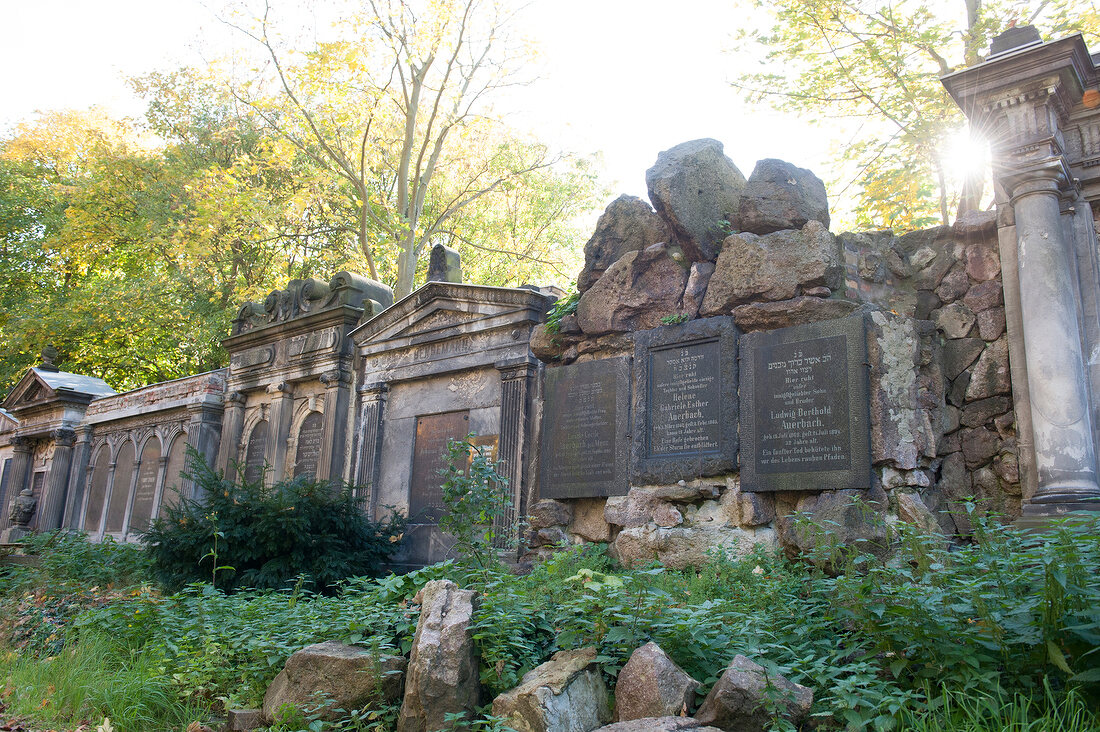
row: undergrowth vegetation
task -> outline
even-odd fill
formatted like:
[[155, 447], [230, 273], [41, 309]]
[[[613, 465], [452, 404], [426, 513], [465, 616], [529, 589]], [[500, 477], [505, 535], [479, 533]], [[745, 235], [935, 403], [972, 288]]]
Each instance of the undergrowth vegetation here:
[[[980, 520], [974, 544], [950, 549], [942, 539], [901, 531], [892, 558], [833, 553], [808, 564], [761, 552], [739, 560], [717, 556], [699, 570], [675, 571], [656, 566], [630, 570], [617, 566], [601, 547], [564, 549], [522, 577], [503, 568], [450, 560], [406, 575], [345, 581], [333, 597], [313, 593], [303, 586], [280, 591], [242, 589], [231, 595], [203, 582], [170, 594], [153, 586], [139, 553], [128, 547], [87, 544], [77, 539], [33, 540], [44, 557], [41, 567], [8, 569], [2, 579], [6, 652], [0, 663], [9, 711], [64, 729], [109, 717], [116, 730], [181, 729], [185, 722], [232, 707], [259, 705], [265, 688], [294, 650], [312, 642], [337, 639], [406, 654], [419, 616], [411, 597], [429, 579], [448, 578], [483, 593], [474, 629], [486, 699], [515, 686], [523, 674], [558, 650], [594, 645], [610, 684], [636, 647], [654, 640], [707, 690], [738, 652], [816, 691], [811, 723], [817, 729], [1016, 730], [1094, 730], [1100, 728], [1095, 702], [1100, 696], [1100, 530], [1096, 522], [1062, 526], [1047, 534], [1033, 536]], [[396, 708], [351, 709], [344, 723], [321, 722], [306, 715], [280, 729], [392, 730]], [[98, 554], [132, 570], [124, 588], [89, 574], [83, 600], [72, 582]], [[78, 598], [54, 625], [25, 601], [36, 593]], [[486, 718], [462, 729], [504, 729]], [[26, 626], [48, 626], [50, 633], [27, 633]]]

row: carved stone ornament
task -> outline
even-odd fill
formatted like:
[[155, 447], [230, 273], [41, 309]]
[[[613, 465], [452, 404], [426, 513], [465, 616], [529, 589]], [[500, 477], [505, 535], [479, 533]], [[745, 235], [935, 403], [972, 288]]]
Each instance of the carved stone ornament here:
[[[286, 289], [273, 291], [262, 303], [244, 303], [233, 322], [232, 334], [236, 335], [274, 323], [282, 322], [304, 315], [345, 305], [363, 310], [369, 302], [371, 310], [388, 307], [393, 303], [392, 289], [383, 284], [349, 272], [339, 272], [328, 283], [312, 278], [290, 280]], [[380, 308], [373, 308], [376, 303]]]
[[30, 488], [24, 488], [16, 498], [12, 502], [10, 506], [9, 517], [12, 524], [16, 526], [25, 527], [29, 524], [37, 506], [37, 501], [33, 496]]

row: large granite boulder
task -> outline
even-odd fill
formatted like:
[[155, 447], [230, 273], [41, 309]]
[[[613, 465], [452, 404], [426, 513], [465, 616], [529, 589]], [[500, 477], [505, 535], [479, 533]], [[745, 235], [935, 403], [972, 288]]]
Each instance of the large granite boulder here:
[[671, 226], [675, 240], [691, 261], [714, 261], [719, 252], [722, 239], [730, 230], [735, 230], [741, 194], [746, 184], [744, 176], [724, 153], [722, 143], [712, 139], [701, 139], [683, 143], [660, 153], [654, 166], [646, 172], [646, 182], [650, 199], [658, 213]]
[[635, 650], [618, 675], [615, 688], [616, 716], [621, 721], [685, 714], [693, 706], [696, 690], [701, 685], [685, 672], [655, 643], [651, 642]]
[[615, 539], [611, 553], [619, 562], [628, 567], [643, 565], [653, 561], [659, 561], [667, 567], [678, 570], [690, 567], [702, 567], [712, 560], [715, 552], [722, 552], [731, 557], [745, 557], [758, 548], [774, 548], [778, 545], [776, 535], [770, 528], [747, 529], [722, 526], [678, 526], [667, 528], [650, 523], [644, 526], [624, 528]]
[[712, 689], [696, 713], [695, 718], [699, 723], [711, 725], [732, 732], [760, 732], [771, 727], [774, 709], [782, 718], [796, 725], [808, 716], [813, 700], [813, 689], [792, 682], [780, 675], [769, 676], [764, 668], [742, 655], [737, 655]]
[[698, 732], [721, 732], [718, 728], [705, 725], [691, 717], [667, 716], [658, 718], [648, 718], [619, 722], [599, 728], [596, 732], [678, 732], [682, 730], [694, 730]]
[[688, 280], [690, 267], [679, 248], [660, 243], [639, 252], [629, 252], [616, 261], [591, 288], [580, 297], [577, 308], [578, 323], [585, 334], [590, 336], [608, 333], [649, 329], [659, 326], [662, 318], [680, 314], [681, 300]]
[[478, 595], [474, 591], [460, 589], [450, 580], [435, 580], [427, 583], [415, 596], [414, 601], [422, 606], [409, 661], [404, 696], [397, 727], [398, 732], [432, 732], [450, 727], [445, 715], [456, 713], [474, 713], [479, 701], [479, 673], [471, 626]]
[[268, 687], [264, 697], [261, 717], [270, 725], [284, 706], [289, 705], [299, 710], [317, 709], [321, 718], [334, 719], [334, 709], [353, 710], [373, 701], [396, 702], [401, 696], [401, 679], [406, 663], [404, 657], [378, 656], [365, 648], [334, 642], [325, 642], [308, 646], [291, 655], [283, 668]]
[[608, 723], [612, 719], [608, 691], [596, 659], [597, 650], [590, 648], [557, 652], [550, 660], [525, 674], [519, 686], [498, 696], [492, 703], [492, 713], [505, 719], [507, 724], [519, 732], [589, 732]]
[[810, 220], [820, 221], [827, 229], [830, 222], [826, 189], [823, 182], [810, 171], [777, 159], [765, 159], [758, 161], [741, 195], [738, 219], [738, 227], [741, 231], [762, 234], [788, 229], [800, 229]]
[[840, 289], [844, 280], [844, 262], [840, 242], [818, 221], [810, 221], [798, 231], [780, 231], [760, 236], [749, 233], [732, 234], [725, 239], [700, 310], [702, 316], [727, 314], [736, 306], [755, 302], [787, 300], [817, 288]]
[[648, 203], [634, 196], [623, 195], [610, 203], [598, 220], [595, 231], [584, 247], [585, 265], [578, 277], [577, 283], [580, 293], [588, 290], [612, 264], [628, 252], [642, 250], [654, 244], [669, 241], [671, 236], [668, 226], [653, 210]]
[[787, 300], [768, 302], [751, 303], [734, 307], [730, 313], [736, 325], [744, 333], [779, 329], [804, 324], [845, 317], [853, 313], [860, 307], [859, 303], [848, 300], [810, 296], [800, 296]]
[[884, 491], [879, 487], [865, 491], [848, 489], [823, 492], [817, 495], [806, 495], [799, 500], [797, 513], [779, 516], [777, 522], [779, 540], [787, 554], [793, 558], [803, 554], [812, 554], [818, 550], [825, 550], [827, 557], [814, 557], [828, 564], [833, 557], [827, 555], [833, 551], [845, 553], [851, 549], [868, 552], [883, 557], [890, 547], [885, 514], [888, 500]]

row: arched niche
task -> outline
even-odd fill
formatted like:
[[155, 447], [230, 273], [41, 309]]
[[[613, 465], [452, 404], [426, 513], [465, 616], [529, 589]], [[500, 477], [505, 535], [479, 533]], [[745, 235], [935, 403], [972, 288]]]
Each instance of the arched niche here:
[[161, 452], [159, 438], [154, 436], [147, 439], [141, 453], [141, 457], [137, 475], [129, 524], [127, 529], [128, 533], [142, 533], [148, 528], [151, 519], [159, 474]]
[[88, 495], [83, 522], [83, 530], [91, 534], [100, 533], [104, 505], [108, 483], [110, 459], [110, 446], [104, 443], [97, 451], [90, 476]]
[[185, 469], [186, 447], [186, 435], [181, 433], [176, 436], [171, 445], [165, 472], [164, 486], [161, 497], [161, 511], [168, 506], [173, 506], [179, 503], [184, 480], [181, 475]]
[[129, 504], [130, 491], [135, 465], [135, 448], [132, 440], [127, 439], [119, 450], [116, 460], [116, 467], [111, 487], [104, 529], [104, 533], [117, 533], [123, 530], [127, 505]]
[[322, 413], [313, 410], [302, 420], [297, 434], [295, 459], [292, 477], [306, 476], [316, 478], [322, 447], [322, 442], [324, 434], [324, 419]]
[[250, 432], [245, 453], [244, 470], [244, 479], [248, 482], [257, 482], [262, 480], [267, 459], [268, 444], [270, 440], [270, 426], [267, 420], [260, 420], [254, 426]]

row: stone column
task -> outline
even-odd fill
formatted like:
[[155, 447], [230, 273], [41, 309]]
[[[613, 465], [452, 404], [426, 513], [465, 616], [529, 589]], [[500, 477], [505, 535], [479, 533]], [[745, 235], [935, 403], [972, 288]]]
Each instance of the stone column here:
[[503, 537], [508, 535], [515, 525], [517, 518], [525, 507], [520, 504], [524, 493], [524, 477], [526, 473], [524, 460], [525, 450], [530, 434], [530, 400], [533, 378], [537, 370], [537, 363], [530, 356], [498, 363], [494, 366], [499, 370], [501, 379], [501, 403], [499, 457], [503, 462], [502, 468], [510, 489], [513, 500], [511, 514], [500, 517], [501, 527], [507, 531], [497, 532]]
[[1062, 229], [1060, 198], [1071, 180], [1062, 160], [1048, 158], [1003, 176], [1015, 213], [1020, 301], [1038, 484], [1034, 495], [1024, 507], [1025, 516], [1039, 516], [1100, 507], [1100, 491], [1089, 404], [1088, 386], [1078, 313], [1072, 253]]
[[286, 476], [286, 460], [288, 444], [293, 416], [293, 386], [287, 382], [281, 382], [268, 387], [267, 391], [273, 395], [270, 422], [272, 444], [269, 449], [271, 470], [271, 482], [278, 482]]
[[120, 489], [115, 484], [115, 479], [117, 467], [117, 453], [112, 456], [111, 462], [108, 464], [107, 483], [106, 481], [107, 489], [104, 495], [103, 505], [99, 517], [85, 517], [85, 525], [89, 518], [93, 518], [98, 529], [95, 536], [103, 537], [106, 533], [106, 519], [108, 511], [114, 491]]
[[351, 399], [352, 373], [343, 369], [336, 369], [321, 375], [320, 380], [326, 387], [323, 440], [316, 478], [320, 480], [339, 480], [343, 475], [346, 450], [348, 413]]
[[215, 469], [224, 471], [228, 473], [231, 465], [240, 459], [239, 450], [243, 435], [245, 412], [245, 395], [239, 391], [235, 391], [228, 394], [225, 399], [220, 442], [215, 465]]
[[46, 530], [61, 528], [71, 470], [76, 434], [71, 428], [61, 428], [51, 431], [50, 437], [54, 444], [53, 454], [46, 478], [46, 485], [39, 502], [37, 529]]
[[386, 393], [389, 387], [381, 381], [362, 385], [358, 390], [360, 402], [358, 425], [358, 448], [353, 482], [359, 486], [371, 519], [375, 517], [375, 487], [379, 476]]
[[150, 515], [150, 522], [159, 517], [159, 511], [166, 483], [167, 474], [167, 465], [169, 461], [169, 455], [166, 451], [158, 460], [158, 468], [153, 503]]
[[10, 523], [8, 516], [12, 501], [18, 497], [23, 488], [27, 487], [31, 464], [33, 456], [34, 440], [26, 437], [14, 436], [11, 440], [13, 451], [12, 464], [7, 493], [3, 498], [3, 504], [0, 508], [0, 527], [7, 527]]
[[76, 429], [76, 439], [65, 504], [62, 520], [62, 526], [75, 530], [79, 529], [80, 513], [88, 480], [88, 467], [90, 463], [93, 429], [89, 425]]
[[[188, 405], [190, 417], [187, 433], [188, 445], [195, 450], [206, 465], [218, 469], [224, 444], [233, 441], [221, 439], [223, 421], [226, 410], [221, 400], [206, 400]], [[193, 497], [194, 485], [180, 486], [185, 495]], [[243, 426], [243, 398], [239, 412], [240, 422], [238, 429]], [[166, 453], [162, 458], [168, 458]]]

